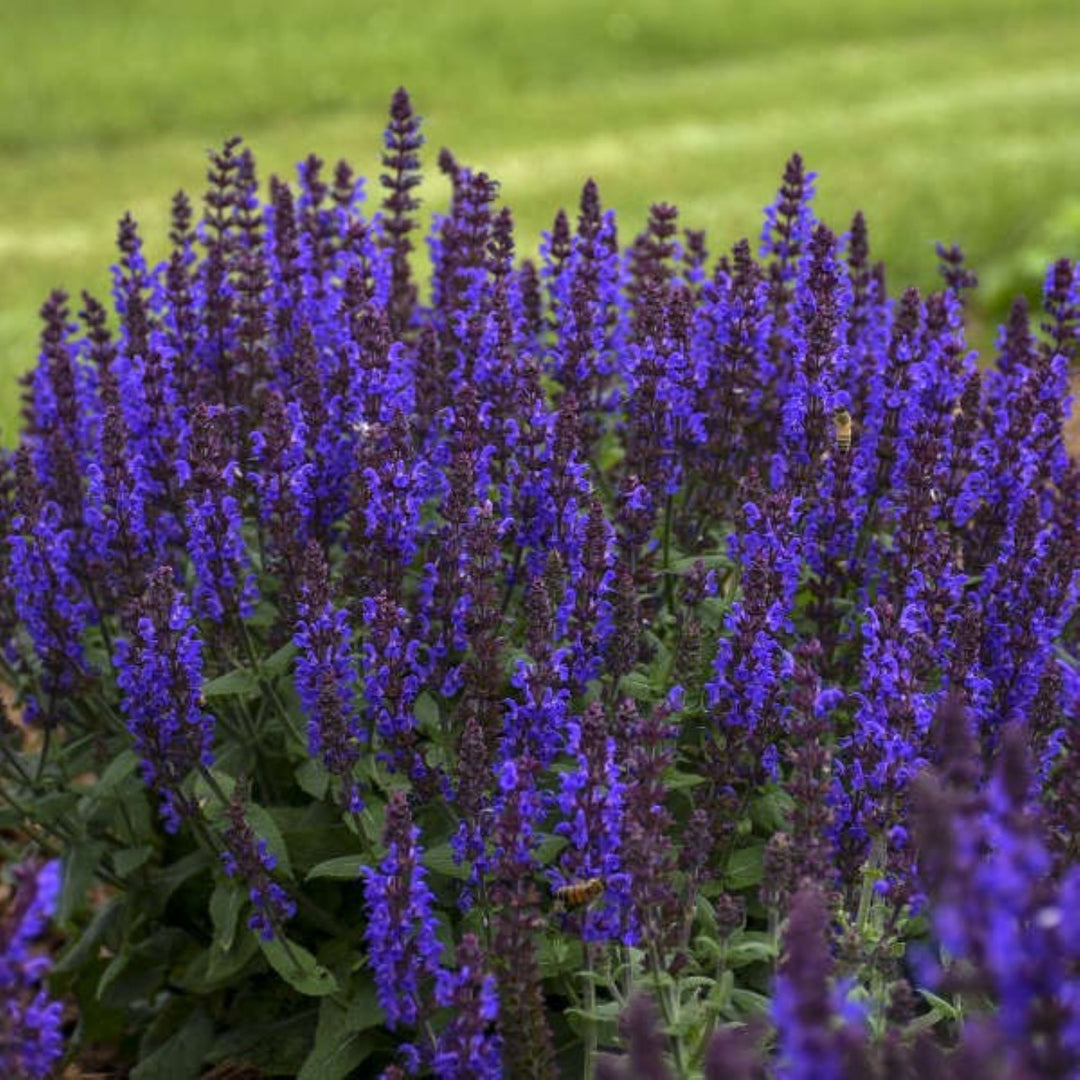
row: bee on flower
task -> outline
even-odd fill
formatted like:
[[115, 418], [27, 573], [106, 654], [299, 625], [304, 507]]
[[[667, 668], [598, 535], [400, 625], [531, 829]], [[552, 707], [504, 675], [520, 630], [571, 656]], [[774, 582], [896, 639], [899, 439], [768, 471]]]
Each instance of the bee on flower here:
[[853, 430], [853, 420], [849, 411], [843, 408], [838, 408], [834, 414], [834, 430], [836, 443], [840, 452], [844, 454], [850, 453]]
[[600, 897], [606, 891], [603, 879], [599, 877], [592, 877], [579, 881], [571, 882], [553, 890], [554, 908], [555, 912], [564, 912], [570, 909], [586, 906]]

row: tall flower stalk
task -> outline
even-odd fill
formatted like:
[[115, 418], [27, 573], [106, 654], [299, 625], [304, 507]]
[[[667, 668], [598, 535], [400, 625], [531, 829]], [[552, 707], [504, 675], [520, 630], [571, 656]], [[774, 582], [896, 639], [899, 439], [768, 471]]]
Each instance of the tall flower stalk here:
[[[422, 124], [402, 89], [393, 95], [375, 200], [351, 167], [312, 156], [262, 188], [253, 153], [234, 137], [210, 155], [202, 209], [181, 192], [172, 201], [167, 258], [154, 266], [134, 216], [121, 218], [110, 303], [53, 292], [45, 301], [39, 363], [26, 378], [20, 446], [0, 456], [0, 688], [14, 693], [0, 728], [0, 858], [13, 865], [26, 848], [51, 860], [18, 885], [0, 921], [1, 1059], [34, 1076], [55, 1067], [60, 1021], [51, 989], [79, 1000], [76, 1040], [114, 1039], [123, 1069], [242, 1067], [314, 1075], [554, 1076], [574, 1072], [718, 1077], [1069, 1076], [1077, 1071], [1080, 958], [1068, 915], [1075, 899], [1080, 819], [1080, 469], [1066, 447], [1069, 370], [1080, 354], [1080, 273], [1068, 259], [1050, 267], [1042, 307], [1016, 302], [989, 358], [977, 359], [964, 338], [975, 280], [958, 247], [940, 246], [940, 287], [891, 292], [861, 213], [841, 232], [817, 219], [814, 173], [794, 154], [755, 245], [704, 236], [664, 201], [628, 232], [589, 179], [527, 259], [495, 178], [444, 151], [437, 156], [447, 211], [421, 217]], [[57, 892], [54, 856], [64, 863], [58, 910], [72, 939], [46, 985], [34, 942]]]

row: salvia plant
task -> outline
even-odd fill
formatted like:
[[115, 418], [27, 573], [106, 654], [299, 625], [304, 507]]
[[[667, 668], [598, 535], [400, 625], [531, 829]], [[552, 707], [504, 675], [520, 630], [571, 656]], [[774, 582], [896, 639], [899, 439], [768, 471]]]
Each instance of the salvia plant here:
[[628, 242], [590, 180], [575, 218], [560, 211], [535, 260], [518, 258], [511, 216], [490, 177], [440, 153], [452, 200], [420, 240], [420, 121], [402, 90], [393, 97], [378, 198], [342, 162], [329, 174], [316, 156], [264, 189], [239, 139], [212, 154], [203, 214], [175, 196], [168, 259], [150, 266], [133, 218], [121, 220], [111, 302], [54, 292], [44, 305], [41, 360], [25, 380], [22, 440], [0, 460], [0, 646], [10, 703], [0, 745], [5, 896], [0, 932], [0, 1072], [45, 1077], [64, 1055], [102, 1054], [133, 1076], [470, 1077], [947, 1078], [1021, 1080], [1080, 1076], [1080, 637], [1080, 469], [1063, 442], [1069, 364], [1080, 351], [1080, 275], [1067, 260], [1050, 268], [1041, 316], [1018, 303], [985, 362], [965, 344], [965, 300], [975, 281], [957, 248], [940, 248], [942, 288], [890, 295], [861, 214], [839, 235], [813, 216], [814, 175], [792, 156], [759, 240], [717, 255], [663, 203]]

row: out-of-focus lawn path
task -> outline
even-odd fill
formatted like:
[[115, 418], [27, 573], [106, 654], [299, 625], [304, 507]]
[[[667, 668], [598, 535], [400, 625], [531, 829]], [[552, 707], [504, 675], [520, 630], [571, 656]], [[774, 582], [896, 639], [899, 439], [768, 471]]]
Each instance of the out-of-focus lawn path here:
[[[106, 291], [116, 218], [129, 207], [143, 224], [152, 256], [163, 253], [169, 197], [180, 186], [200, 192], [207, 148], [238, 132], [256, 148], [263, 174], [289, 171], [310, 149], [331, 160], [344, 155], [365, 175], [376, 176], [378, 140], [390, 91], [405, 82], [425, 116], [431, 162], [442, 144], [501, 179], [504, 196], [517, 213], [523, 247], [532, 246], [558, 206], [575, 202], [583, 178], [593, 174], [627, 230], [637, 230], [649, 201], [677, 201], [687, 224], [708, 228], [714, 251], [759, 228], [760, 208], [771, 197], [786, 155], [797, 147], [820, 174], [820, 211], [842, 228], [859, 205], [868, 213], [876, 253], [889, 261], [893, 286], [934, 281], [934, 240], [961, 241], [984, 277], [1010, 283], [1017, 275], [1017, 253], [1035, 244], [1080, 201], [1080, 7], [1076, 0], [761, 0], [682, 0], [678, 2], [547, 0], [516, 6], [501, 0], [414, 0], [411, 4], [339, 0], [4, 0], [0, 5], [0, 421], [10, 442], [15, 375], [33, 362], [37, 308], [50, 286]], [[434, 169], [423, 193], [432, 208], [442, 205], [446, 186]]]

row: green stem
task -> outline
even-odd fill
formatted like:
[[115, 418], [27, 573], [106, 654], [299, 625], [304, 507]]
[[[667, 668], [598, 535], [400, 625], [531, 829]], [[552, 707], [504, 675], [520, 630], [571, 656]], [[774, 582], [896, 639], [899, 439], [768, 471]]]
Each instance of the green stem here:
[[115, 652], [113, 639], [107, 625], [107, 621], [104, 616], [103, 609], [98, 600], [98, 596], [92, 579], [88, 574], [85, 582], [91, 604], [99, 616], [98, 628], [101, 633], [110, 665]]
[[279, 696], [273, 681], [267, 677], [263, 671], [247, 626], [243, 622], [239, 621], [246, 654], [252, 669], [255, 673], [260, 690], [272, 700], [280, 718], [288, 730], [300, 745], [306, 747], [307, 741], [296, 727], [291, 715]]
[[[23, 818], [25, 822], [30, 823], [59, 840], [62, 845], [67, 845], [71, 838], [54, 825], [37, 821], [31, 811], [26, 807], [0, 784], [0, 798], [5, 802]], [[35, 842], [41, 842], [39, 838], [35, 836]]]
[[3, 754], [5, 759], [12, 765], [25, 784], [31, 787], [36, 787], [36, 783], [25, 769], [13, 751], [2, 742], [0, 742], [0, 750]]
[[667, 494], [665, 501], [663, 535], [663, 548], [662, 563], [664, 602], [665, 610], [669, 611], [673, 610], [674, 584], [674, 576], [671, 572], [670, 553], [671, 544], [673, 509], [673, 495]]
[[86, 727], [91, 731], [95, 732], [99, 730], [98, 718], [102, 716], [108, 721], [108, 725], [113, 733], [124, 733], [127, 729], [124, 719], [116, 712], [103, 693], [99, 690], [94, 694], [93, 703], [93, 708], [86, 708]]
[[860, 938], [865, 934], [872, 909], [876, 872], [879, 866], [881, 855], [881, 845], [880, 840], [874, 843], [871, 854], [864, 871], [856, 917], [856, 925]]
[[38, 761], [34, 779], [34, 788], [38, 787], [41, 783], [51, 744], [52, 728], [46, 725], [41, 750], [38, 757]]
[[230, 707], [235, 723], [243, 734], [244, 741], [249, 745], [254, 755], [256, 781], [260, 792], [273, 802], [277, 801], [278, 796], [269, 778], [260, 748], [260, 740], [246, 708], [234, 705]]
[[[70, 846], [72, 837], [53, 825], [36, 820], [30, 810], [24, 806], [0, 784], [0, 797], [22, 816], [25, 822], [54, 837], [59, 842], [59, 846], [53, 846], [35, 833], [32, 837], [34, 842], [50, 857], [62, 857], [63, 852]], [[95, 869], [96, 876], [117, 888], [127, 889], [127, 882], [99, 864]]]
[[211, 791], [219, 801], [223, 807], [227, 808], [230, 804], [230, 800], [218, 783], [211, 771], [205, 766], [200, 764], [199, 769], [200, 774], [206, 782]]
[[650, 943], [648, 951], [653, 978], [662, 1012], [672, 1046], [678, 1080], [684, 1080], [687, 1075], [681, 1040], [676, 1031], [676, 1021], [675, 1010], [669, 997], [670, 989], [661, 978], [662, 967], [655, 943]]
[[595, 1016], [596, 1008], [596, 988], [592, 970], [595, 959], [591, 945], [586, 944], [585, 950], [586, 968], [584, 975], [583, 1009], [584, 1041], [584, 1077], [589, 1078], [593, 1077], [598, 1046], [598, 1034]]

